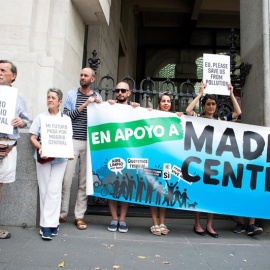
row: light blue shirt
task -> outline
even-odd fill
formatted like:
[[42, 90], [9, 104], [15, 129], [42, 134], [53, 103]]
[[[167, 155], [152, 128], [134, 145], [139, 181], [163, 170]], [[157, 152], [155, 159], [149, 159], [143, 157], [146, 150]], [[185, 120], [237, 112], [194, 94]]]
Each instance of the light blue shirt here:
[[[68, 110], [73, 111], [77, 109], [76, 106], [77, 94], [80, 88], [78, 88], [68, 91], [66, 98], [65, 104], [64, 107], [66, 107]], [[98, 93], [99, 92], [93, 91], [95, 95], [96, 95], [98, 99], [102, 101], [102, 96]]]
[[[41, 117], [45, 115], [46, 116], [50, 116], [49, 112], [48, 110], [40, 114], [36, 117], [35, 118], [29, 130], [29, 133], [32, 134], [39, 136], [41, 141], [42, 141], [41, 134]], [[55, 159], [50, 162], [50, 163], [54, 164], [55, 163], [59, 163], [63, 162], [67, 160], [66, 158], [55, 158]], [[59, 113], [55, 116], [53, 117], [67, 117], [69, 116], [63, 115], [59, 110]], [[36, 154], [37, 149], [35, 147], [34, 158], [36, 161], [37, 159], [37, 152]]]
[[[25, 99], [23, 97], [19, 92], [17, 95], [16, 109], [15, 113], [15, 117], [20, 117], [26, 124], [28, 126], [30, 122], [27, 110], [26, 105]], [[13, 127], [13, 134], [10, 134], [0, 133], [0, 137], [5, 137], [13, 140], [17, 140], [20, 136], [18, 131], [18, 127]]]

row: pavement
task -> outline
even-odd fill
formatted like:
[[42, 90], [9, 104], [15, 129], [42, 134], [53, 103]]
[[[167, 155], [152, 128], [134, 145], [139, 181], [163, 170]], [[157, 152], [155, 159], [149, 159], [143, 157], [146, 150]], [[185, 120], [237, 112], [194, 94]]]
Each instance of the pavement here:
[[[151, 218], [128, 217], [127, 221], [129, 229], [128, 233], [108, 232], [107, 226], [111, 218], [107, 216], [87, 215], [85, 219], [88, 225], [87, 230], [79, 231], [74, 224], [74, 218], [70, 217], [66, 223], [61, 224], [59, 234], [51, 241], [43, 241], [39, 234], [39, 228], [29, 228], [2, 226], [12, 234], [11, 239], [0, 240], [0, 270], [45, 270], [49, 269], [78, 270], [90, 269], [97, 270], [106, 269], [135, 270], [169, 270], [176, 269], [186, 270], [190, 269], [194, 270], [199, 269], [205, 270], [214, 269], [254, 269], [259, 270], [270, 269], [270, 235], [266, 233], [252, 237], [243, 234], [235, 234], [231, 232], [236, 223], [230, 218], [214, 220], [214, 227], [220, 236], [216, 239], [209, 236], [199, 236], [192, 231], [194, 219], [167, 219], [166, 223], [171, 232], [165, 236], [155, 236], [150, 233]], [[204, 225], [205, 220], [201, 220]]]

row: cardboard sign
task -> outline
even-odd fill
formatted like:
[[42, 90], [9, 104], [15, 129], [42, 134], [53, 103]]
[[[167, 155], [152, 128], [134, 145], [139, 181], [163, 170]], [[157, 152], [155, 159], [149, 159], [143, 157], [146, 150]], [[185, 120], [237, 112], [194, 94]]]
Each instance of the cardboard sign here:
[[41, 127], [42, 149], [42, 155], [49, 157], [66, 158], [70, 158], [74, 156], [72, 136], [72, 126], [71, 121], [69, 117], [61, 117], [41, 116]]
[[230, 57], [225, 55], [207, 54], [203, 54], [203, 82], [207, 84], [207, 86], [204, 90], [204, 93], [209, 94], [225, 95], [229, 95], [230, 93], [227, 86], [230, 82]]
[[18, 89], [13, 87], [7, 86], [0, 86], [0, 133], [11, 134], [13, 134], [13, 126], [11, 125], [11, 121], [15, 116]]

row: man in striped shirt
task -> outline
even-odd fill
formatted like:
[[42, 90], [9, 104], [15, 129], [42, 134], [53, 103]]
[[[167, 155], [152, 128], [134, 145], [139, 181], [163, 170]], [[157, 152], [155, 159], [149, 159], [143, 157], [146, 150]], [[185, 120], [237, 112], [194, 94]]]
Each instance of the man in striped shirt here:
[[90, 88], [95, 79], [95, 72], [90, 68], [83, 68], [80, 74], [80, 87], [74, 90], [70, 90], [67, 94], [66, 101], [64, 107], [64, 114], [68, 115], [72, 120], [74, 152], [75, 156], [74, 160], [69, 160], [67, 166], [63, 181], [61, 210], [59, 218], [60, 222], [65, 222], [68, 215], [69, 204], [72, 181], [75, 171], [78, 158], [80, 158], [79, 169], [79, 184], [75, 207], [74, 213], [75, 215], [75, 224], [78, 229], [83, 230], [87, 228], [87, 226], [84, 220], [84, 214], [87, 208], [86, 181], [86, 164], [87, 142], [87, 107], [89, 103], [96, 102], [98, 103], [102, 101], [101, 95]]

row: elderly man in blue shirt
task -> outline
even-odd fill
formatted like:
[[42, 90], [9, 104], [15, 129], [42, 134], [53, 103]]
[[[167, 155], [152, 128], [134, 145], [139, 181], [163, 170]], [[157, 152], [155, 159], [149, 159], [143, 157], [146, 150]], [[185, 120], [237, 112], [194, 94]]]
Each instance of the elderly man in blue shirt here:
[[[0, 162], [0, 202], [1, 200], [2, 187], [4, 183], [10, 183], [15, 181], [16, 175], [17, 149], [17, 140], [20, 136], [18, 130], [18, 128], [26, 127], [29, 123], [29, 119], [24, 98], [19, 92], [17, 95], [15, 118], [12, 119], [11, 123], [13, 126], [13, 134], [0, 133], [0, 144], [2, 145], [2, 149], [7, 156], [1, 155]], [[0, 86], [10, 86], [15, 80], [17, 76], [17, 69], [15, 65], [11, 62], [7, 60], [0, 60]], [[0, 239], [7, 239], [11, 237], [11, 235], [7, 230], [0, 229]], [[4, 147], [8, 145], [10, 147]]]

